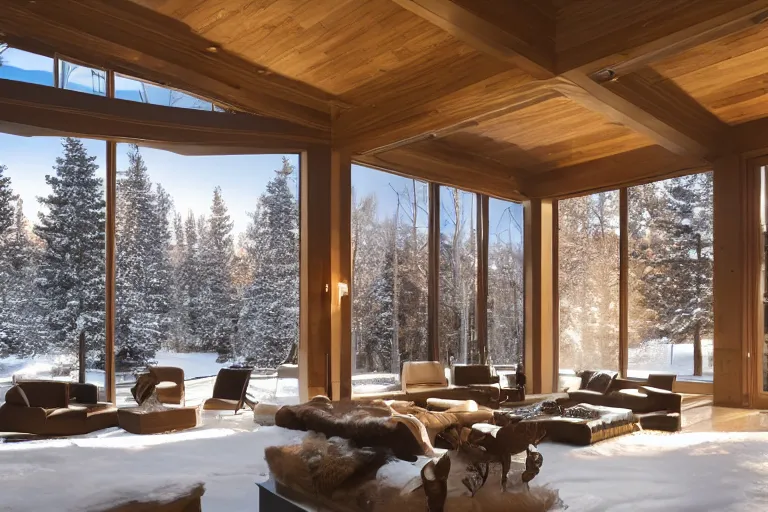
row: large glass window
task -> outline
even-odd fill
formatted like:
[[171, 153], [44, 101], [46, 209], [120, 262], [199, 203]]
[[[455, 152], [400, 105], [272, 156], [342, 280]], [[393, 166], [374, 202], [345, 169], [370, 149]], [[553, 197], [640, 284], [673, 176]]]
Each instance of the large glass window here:
[[84, 360], [85, 380], [104, 388], [105, 321], [105, 163], [106, 143], [99, 141], [40, 137], [30, 138], [0, 134], [0, 387], [9, 385], [12, 379], [44, 379], [78, 380], [80, 357]]
[[477, 194], [450, 187], [440, 187], [440, 263], [439, 267], [440, 299], [439, 322], [440, 352], [441, 361], [447, 366], [457, 363], [464, 364], [480, 361], [475, 332], [475, 312], [477, 261]]
[[713, 317], [712, 294], [713, 270], [713, 189], [712, 172], [674, 178], [628, 189], [629, 267], [629, 298], [628, 377], [645, 377], [652, 372], [674, 373], [683, 379], [713, 380]]
[[115, 98], [157, 105], [211, 111], [213, 108], [211, 102], [177, 90], [130, 78], [120, 75], [115, 75]]
[[107, 80], [106, 71], [78, 64], [72, 63], [62, 59], [59, 62], [59, 88], [66, 89], [101, 96], [106, 96], [107, 88], [106, 80]]
[[522, 363], [524, 343], [524, 265], [523, 242], [523, 208], [522, 204], [489, 198], [488, 294], [487, 304], [488, 308], [488, 359], [490, 363], [499, 366], [510, 366]]
[[0, 78], [4, 79], [49, 86], [54, 86], [53, 69], [53, 59], [6, 46], [0, 43]]
[[298, 156], [186, 156], [120, 143], [119, 147], [116, 214], [116, 308], [115, 359], [117, 372], [129, 379], [135, 371], [148, 365], [175, 366], [184, 369], [186, 379], [206, 377], [187, 384], [187, 401], [209, 397], [214, 378], [219, 368], [239, 363], [255, 367], [250, 391], [256, 399], [276, 396], [298, 398], [297, 352], [299, 315]]
[[558, 201], [559, 247], [559, 366], [562, 373], [591, 369], [619, 370], [619, 192], [613, 191]]
[[352, 293], [353, 392], [360, 393], [398, 389], [402, 362], [427, 360], [427, 317], [428, 227], [429, 204], [428, 187], [426, 183], [355, 165], [352, 169], [352, 204], [351, 229], [353, 284]]

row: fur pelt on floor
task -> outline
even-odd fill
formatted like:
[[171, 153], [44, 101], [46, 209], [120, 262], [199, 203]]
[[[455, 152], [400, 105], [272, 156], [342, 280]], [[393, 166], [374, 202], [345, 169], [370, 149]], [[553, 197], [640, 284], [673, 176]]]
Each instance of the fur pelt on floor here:
[[331, 497], [335, 491], [343, 487], [354, 487], [361, 482], [375, 478], [376, 471], [389, 459], [387, 451], [370, 448], [356, 448], [350, 441], [336, 437], [326, 439], [322, 434], [310, 434], [299, 445], [267, 447], [265, 451], [265, 458], [272, 474], [278, 482], [294, 490], [310, 496]]
[[[336, 411], [330, 401], [316, 398], [307, 403], [293, 406], [284, 406], [275, 414], [275, 425], [295, 430], [312, 431], [323, 434], [329, 438], [338, 437], [350, 440], [358, 447], [389, 448], [397, 458], [409, 461], [415, 461], [419, 455], [431, 455], [432, 449], [428, 436], [425, 440], [419, 437], [426, 437], [426, 433], [420, 434], [407, 418], [392, 417], [392, 412], [377, 406], [341, 407]], [[424, 427], [420, 425], [416, 425], [420, 429]]]

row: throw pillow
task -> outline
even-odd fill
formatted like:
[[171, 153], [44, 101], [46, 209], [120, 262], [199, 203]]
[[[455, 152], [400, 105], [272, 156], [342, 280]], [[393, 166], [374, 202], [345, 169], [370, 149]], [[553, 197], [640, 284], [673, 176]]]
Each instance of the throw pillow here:
[[21, 387], [16, 385], [9, 389], [6, 393], [5, 400], [7, 404], [28, 407], [30, 407], [30, 403], [25, 393]]
[[588, 390], [595, 391], [603, 394], [607, 392], [617, 374], [614, 372], [598, 371], [593, 373], [588, 382], [586, 388]]

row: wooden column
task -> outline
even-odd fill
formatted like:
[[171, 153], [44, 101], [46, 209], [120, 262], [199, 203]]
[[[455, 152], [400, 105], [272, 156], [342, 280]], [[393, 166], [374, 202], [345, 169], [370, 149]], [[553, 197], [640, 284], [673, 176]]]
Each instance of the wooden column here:
[[331, 208], [332, 156], [330, 147], [315, 147], [301, 153], [300, 212], [301, 221], [300, 238], [300, 307], [299, 384], [300, 398], [303, 402], [316, 395], [330, 395], [331, 331]]
[[750, 343], [753, 347], [756, 334], [759, 274], [759, 211], [759, 178], [756, 173], [750, 173], [738, 155], [732, 155], [716, 160], [714, 167], [714, 363], [713, 401], [718, 405], [739, 407], [748, 405], [748, 354]]
[[552, 202], [552, 304], [552, 323], [553, 381], [554, 391], [557, 391], [557, 383], [559, 375], [559, 357], [560, 333], [559, 268], [559, 228], [558, 201], [554, 200]]
[[352, 394], [351, 380], [352, 372], [351, 323], [351, 240], [350, 236], [351, 216], [351, 155], [333, 151], [331, 157], [331, 181], [330, 200], [331, 274], [331, 364], [332, 400], [350, 399]]
[[440, 253], [440, 194], [439, 185], [435, 183], [429, 183], [429, 223], [428, 246], [428, 348], [427, 355], [429, 360], [440, 361], [439, 344], [439, 275]]
[[115, 284], [116, 268], [115, 247], [116, 185], [116, 143], [112, 141], [106, 141], [106, 190], [105, 263], [105, 333], [106, 337], [105, 352], [105, 385], [106, 401], [115, 403], [116, 399], [115, 360], [114, 356], [115, 338]]
[[628, 296], [629, 292], [628, 285], [629, 242], [628, 223], [628, 188], [620, 188], [620, 214], [619, 277], [619, 370], [622, 377], [626, 378], [628, 367], [628, 333], [629, 305]]
[[525, 370], [533, 393], [548, 393], [553, 391], [556, 377], [554, 370], [554, 341], [553, 331], [554, 323], [553, 276], [555, 269], [553, 258], [553, 205], [551, 200], [533, 199], [524, 203], [525, 211], [525, 249], [526, 325]]
[[488, 330], [487, 314], [488, 282], [489, 212], [489, 198], [485, 195], [477, 194], [477, 244], [476, 309], [476, 330], [477, 346], [480, 364], [487, 364]]

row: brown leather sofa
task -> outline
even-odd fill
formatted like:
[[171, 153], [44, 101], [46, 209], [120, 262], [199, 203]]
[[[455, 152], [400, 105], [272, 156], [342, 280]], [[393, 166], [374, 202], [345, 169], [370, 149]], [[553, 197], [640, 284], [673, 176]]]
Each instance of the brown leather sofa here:
[[633, 380], [614, 378], [604, 392], [586, 389], [588, 381], [594, 372], [586, 371], [580, 375], [581, 379], [580, 389], [568, 390], [568, 397], [556, 399], [559, 404], [566, 407], [578, 404], [583, 404], [626, 409], [630, 409], [638, 419], [641, 426], [648, 429], [671, 431], [680, 430], [681, 424], [682, 396], [672, 391], [676, 376], [669, 374], [651, 374], [647, 380]]
[[[70, 383], [55, 381], [24, 381], [16, 384], [6, 392], [5, 402], [0, 408], [0, 431], [26, 433], [40, 435], [57, 436], [80, 435], [118, 425], [117, 409], [110, 404], [84, 404], [70, 401]], [[72, 387], [84, 396], [95, 397], [97, 393], [96, 387], [87, 391], [89, 385], [80, 384]]]
[[[442, 363], [431, 361], [404, 362], [401, 379], [402, 391], [360, 394], [355, 395], [357, 399], [368, 400], [378, 399], [385, 400], [401, 400], [410, 401], [425, 408], [429, 398], [436, 398], [454, 400], [473, 400], [483, 406], [498, 407], [502, 390], [498, 383], [476, 383], [463, 385], [449, 384]], [[469, 370], [472, 375], [464, 374], [461, 378], [463, 382], [472, 381], [478, 376], [474, 374], [475, 370]], [[458, 372], [462, 376], [462, 369]]]

